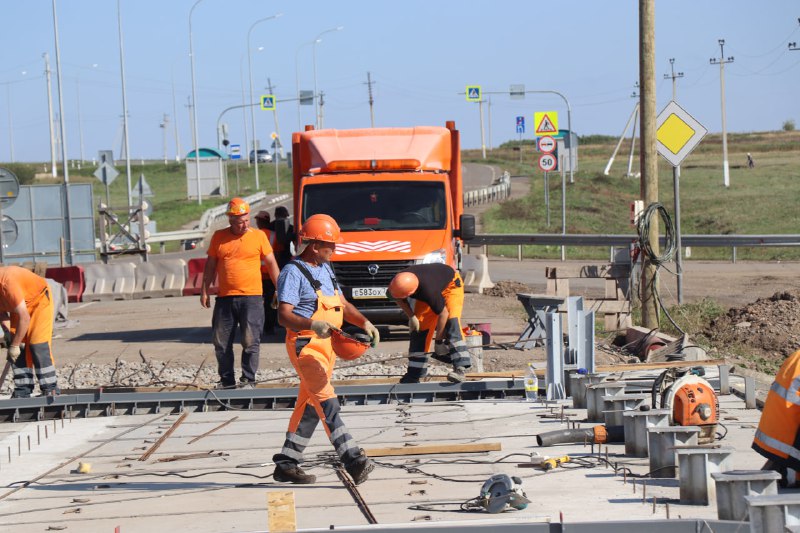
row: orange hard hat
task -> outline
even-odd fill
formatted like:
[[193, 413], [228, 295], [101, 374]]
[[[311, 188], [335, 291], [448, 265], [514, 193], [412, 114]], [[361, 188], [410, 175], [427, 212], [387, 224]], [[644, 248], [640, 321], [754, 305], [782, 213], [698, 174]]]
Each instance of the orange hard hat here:
[[353, 360], [361, 357], [370, 346], [370, 341], [363, 341], [356, 337], [352, 336], [337, 328], [331, 328], [331, 338], [332, 348], [337, 357], [346, 360]]
[[405, 271], [397, 274], [392, 280], [388, 289], [392, 297], [400, 299], [408, 297], [416, 291], [419, 285], [419, 279], [415, 274]]
[[343, 240], [340, 235], [340, 228], [334, 219], [328, 215], [324, 214], [315, 214], [308, 218], [303, 225], [299, 232], [299, 236], [301, 240], [311, 240], [342, 244]]
[[235, 197], [229, 202], [226, 214], [230, 216], [239, 216], [244, 215], [250, 213], [250, 207], [248, 203], [241, 198]]

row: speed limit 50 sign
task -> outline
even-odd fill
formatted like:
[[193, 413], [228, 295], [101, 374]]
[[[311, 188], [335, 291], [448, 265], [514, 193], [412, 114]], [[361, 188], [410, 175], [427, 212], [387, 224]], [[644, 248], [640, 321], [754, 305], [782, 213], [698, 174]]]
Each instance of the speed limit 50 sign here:
[[538, 162], [539, 169], [545, 172], [555, 171], [557, 168], [557, 159], [555, 155], [551, 154], [544, 154], [539, 157]]

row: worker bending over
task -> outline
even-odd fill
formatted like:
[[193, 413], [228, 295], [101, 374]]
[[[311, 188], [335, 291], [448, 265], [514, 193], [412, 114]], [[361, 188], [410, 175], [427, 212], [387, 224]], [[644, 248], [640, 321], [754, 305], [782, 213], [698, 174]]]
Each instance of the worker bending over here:
[[800, 485], [797, 472], [800, 471], [800, 349], [786, 359], [780, 368], [768, 393], [752, 446], [754, 450], [768, 459], [763, 469], [777, 471], [782, 475], [781, 484], [790, 487]]
[[273, 477], [276, 481], [303, 484], [315, 483], [316, 477], [302, 471], [303, 452], [320, 420], [339, 457], [356, 485], [365, 481], [374, 466], [350, 435], [340, 416], [340, 404], [330, 381], [336, 359], [331, 342], [331, 328], [340, 328], [344, 320], [365, 330], [370, 337], [373, 348], [380, 341], [378, 331], [351, 303], [344, 299], [329, 263], [337, 242], [341, 242], [339, 225], [329, 215], [317, 214], [307, 218], [299, 233], [301, 253], [282, 270], [278, 282], [278, 320], [287, 330], [286, 347], [289, 358], [300, 379], [297, 401], [291, 417], [285, 441], [281, 452], [272, 458], [276, 465]]
[[0, 313], [3, 313], [3, 326], [12, 334], [7, 350], [7, 357], [13, 366], [14, 386], [12, 398], [27, 398], [31, 396], [34, 388], [34, 371], [43, 395], [56, 395], [60, 393], [57, 384], [57, 379], [51, 347], [54, 315], [54, 307], [50, 289], [45, 279], [24, 268], [14, 266], [0, 267]]
[[[464, 299], [463, 282], [458, 272], [448, 265], [440, 264], [423, 264], [409, 267], [395, 275], [389, 286], [389, 294], [403, 310], [409, 318], [410, 339], [408, 370], [399, 383], [417, 383], [426, 376], [431, 340], [435, 338], [435, 354], [448, 357], [455, 370], [446, 376], [450, 382], [464, 382], [465, 369], [471, 367], [471, 361], [462, 330], [460, 320]], [[407, 298], [411, 298], [416, 301], [412, 310]]]

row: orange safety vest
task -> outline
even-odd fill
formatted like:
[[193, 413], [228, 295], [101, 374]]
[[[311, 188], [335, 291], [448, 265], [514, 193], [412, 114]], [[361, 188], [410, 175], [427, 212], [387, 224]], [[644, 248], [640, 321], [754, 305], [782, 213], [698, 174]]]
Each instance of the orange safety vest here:
[[768, 393], [759, 424], [753, 443], [752, 448], [765, 457], [774, 461], [780, 466], [800, 471], [800, 349], [786, 359], [780, 368]]

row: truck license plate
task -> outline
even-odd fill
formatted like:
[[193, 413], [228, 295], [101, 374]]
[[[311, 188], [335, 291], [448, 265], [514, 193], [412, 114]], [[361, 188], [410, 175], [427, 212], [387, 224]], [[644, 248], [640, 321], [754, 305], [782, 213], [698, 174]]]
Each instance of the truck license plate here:
[[383, 287], [360, 287], [356, 288], [352, 288], [352, 299], [386, 298], [387, 288]]

